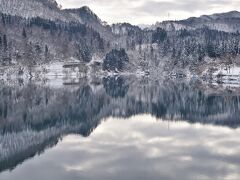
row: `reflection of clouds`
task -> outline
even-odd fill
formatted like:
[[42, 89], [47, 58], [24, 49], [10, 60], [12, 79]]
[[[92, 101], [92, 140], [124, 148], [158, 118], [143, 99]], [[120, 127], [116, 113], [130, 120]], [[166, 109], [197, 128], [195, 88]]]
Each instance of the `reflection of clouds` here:
[[42, 171], [35, 171], [35, 176], [41, 176], [41, 172], [47, 174], [51, 171], [54, 171], [51, 176], [52, 179], [97, 179], [129, 179], [133, 180], [138, 179], [207, 179], [240, 179], [240, 145], [239, 141], [240, 129], [231, 129], [224, 127], [219, 127], [196, 124], [192, 125], [185, 122], [175, 122], [156, 121], [150, 116], [141, 115], [126, 120], [122, 119], [110, 118], [105, 121], [87, 138], [72, 135], [65, 137], [59, 145], [48, 151], [43, 155], [23, 164], [14, 170], [11, 174], [5, 173], [3, 180], [14, 179], [14, 177], [21, 179], [28, 177], [28, 169], [39, 169]]

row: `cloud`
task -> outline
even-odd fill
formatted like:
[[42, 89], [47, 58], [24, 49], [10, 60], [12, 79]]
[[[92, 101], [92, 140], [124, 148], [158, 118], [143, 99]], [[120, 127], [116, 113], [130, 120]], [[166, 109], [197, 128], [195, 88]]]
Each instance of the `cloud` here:
[[182, 19], [187, 18], [191, 16], [199, 16], [205, 14], [209, 14], [216, 13], [225, 12], [233, 10], [240, 10], [240, 4], [239, 0], [201, 0], [195, 1], [197, 0], [56, 0], [65, 8], [75, 8], [80, 7], [86, 5], [90, 7], [101, 19], [106, 21], [110, 23], [123, 22], [129, 22], [133, 24], [152, 24], [159, 21], [170, 19]]
[[115, 180], [130, 179], [134, 180], [143, 179], [183, 179], [187, 180], [198, 179], [240, 179], [240, 160], [239, 156], [240, 148], [239, 138], [240, 134], [240, 129], [232, 129], [225, 127], [196, 124], [190, 124], [186, 122], [170, 122], [158, 120], [148, 115], [139, 115], [128, 119], [112, 118], [108, 118], [99, 125], [90, 136], [86, 138], [75, 135], [70, 135], [66, 137], [55, 147], [46, 151], [45, 153], [30, 160], [9, 173], [6, 173], [3, 179], [8, 180], [16, 179], [21, 180], [29, 179], [29, 177], [35, 177], [36, 180], [45, 179], [56, 179], [60, 180], [73, 179], [86, 179]]

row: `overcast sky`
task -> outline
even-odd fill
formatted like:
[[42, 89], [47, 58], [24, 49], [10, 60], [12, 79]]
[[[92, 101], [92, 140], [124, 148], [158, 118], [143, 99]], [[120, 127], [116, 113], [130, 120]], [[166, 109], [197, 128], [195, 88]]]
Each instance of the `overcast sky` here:
[[199, 16], [205, 14], [209, 14], [221, 12], [225, 12], [229, 11], [236, 10], [240, 11], [240, 0], [57, 0], [58, 3], [62, 5], [63, 8], [77, 8], [86, 5], [90, 7], [101, 19], [108, 22], [109, 24], [119, 22], [128, 22], [134, 24], [153, 24], [157, 21], [161, 21], [169, 19], [174, 20], [178, 19], [182, 19], [193, 16]]

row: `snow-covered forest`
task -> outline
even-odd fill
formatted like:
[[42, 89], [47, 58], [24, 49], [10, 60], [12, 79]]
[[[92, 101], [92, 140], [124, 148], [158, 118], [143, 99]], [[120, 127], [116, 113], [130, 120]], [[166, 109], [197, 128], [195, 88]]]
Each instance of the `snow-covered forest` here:
[[[32, 76], [32, 67], [44, 64], [51, 64], [57, 62], [72, 63], [72, 61], [77, 62], [81, 69], [93, 65], [94, 70], [109, 71], [119, 72], [119, 69], [124, 72], [140, 72], [150, 74], [160, 74], [168, 75], [177, 74], [205, 76], [210, 76], [221, 69], [221, 67], [231, 68], [239, 66], [240, 40], [239, 29], [240, 31], [240, 13], [236, 11], [225, 13], [186, 19], [181, 21], [171, 21], [159, 22], [149, 28], [141, 29], [140, 27], [125, 23], [109, 25], [104, 22], [93, 12], [88, 7], [84, 7], [77, 9], [63, 9], [53, 0], [28, 0], [20, 1], [14, 0], [4, 1], [0, 1], [0, 63], [7, 68], [14, 67], [15, 75], [28, 73]], [[122, 59], [118, 55], [117, 51], [123, 49], [127, 55], [122, 61], [127, 62], [125, 68], [118, 67], [119, 63], [115, 63], [107, 57], [115, 57]], [[116, 52], [109, 56], [109, 52]], [[114, 65], [112, 68], [103, 68]]]

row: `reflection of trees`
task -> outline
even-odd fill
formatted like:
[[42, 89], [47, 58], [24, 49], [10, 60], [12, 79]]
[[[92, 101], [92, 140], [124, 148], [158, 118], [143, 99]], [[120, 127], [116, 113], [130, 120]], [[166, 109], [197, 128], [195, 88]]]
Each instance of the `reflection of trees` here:
[[103, 84], [107, 94], [114, 98], [118, 98], [119, 97], [123, 98], [127, 93], [128, 92], [129, 86], [126, 82], [123, 77], [119, 77], [115, 76], [113, 77], [109, 77], [103, 78]]
[[136, 82], [129, 84], [121, 77], [103, 78], [103, 88], [93, 91], [90, 86], [86, 84], [76, 89], [65, 88], [59, 89], [53, 89], [49, 87], [44, 87], [32, 84], [18, 87], [4, 86], [0, 87], [0, 143], [5, 145], [0, 147], [0, 164], [5, 164], [5, 166], [0, 166], [0, 170], [7, 169], [15, 166], [26, 159], [33, 156], [48, 147], [54, 145], [61, 136], [71, 133], [76, 133], [85, 136], [89, 136], [94, 129], [98, 126], [102, 119], [111, 116], [128, 118], [133, 115], [147, 113], [166, 120], [183, 120], [195, 123], [195, 122], [217, 124], [232, 127], [238, 127], [240, 123], [240, 96], [225, 96], [207, 95], [201, 90], [192, 88], [192, 87], [183, 83], [164, 83], [160, 85], [151, 85], [150, 82], [143, 84]]
[[[135, 114], [144, 113], [149, 113], [163, 119], [182, 119], [194, 122], [196, 121], [213, 123], [217, 121], [220, 123], [224, 121], [230, 122], [230, 120], [234, 120], [238, 122], [238, 118], [240, 101], [239, 96], [224, 96], [206, 95], [200, 90], [191, 88], [188, 84], [178, 84], [170, 83], [158, 86], [154, 86], [147, 84], [142, 86], [135, 83], [130, 85], [121, 77], [111, 77], [102, 79], [104, 88], [94, 93], [89, 85], [85, 85], [74, 90], [62, 89], [52, 89], [48, 87], [42, 87], [32, 84], [21, 87], [12, 87], [4, 86], [0, 88], [0, 133], [11, 131], [19, 132], [25, 128], [30, 128], [39, 131], [48, 127], [54, 127], [57, 125], [67, 123], [69, 124], [90, 123], [96, 119], [100, 119], [105, 116], [115, 115], [128, 117]], [[115, 109], [120, 109], [124, 114], [116, 114]], [[118, 98], [116, 102], [115, 98]]]
[[49, 148], [55, 146], [58, 142], [58, 137], [53, 137], [49, 138], [48, 140], [48, 138], [40, 144], [36, 145], [33, 145], [29, 148], [24, 151], [18, 152], [10, 157], [6, 159], [1, 160], [0, 163], [0, 172], [5, 170], [8, 169], [14, 169], [17, 165], [22, 163], [23, 162], [27, 159], [34, 157], [36, 154], [40, 154], [44, 152], [46, 148]]
[[2, 87], [0, 95], [0, 112], [1, 116], [0, 123], [0, 150], [1, 155], [0, 158], [0, 171], [14, 167], [25, 159], [33, 156], [37, 153], [41, 153], [46, 148], [57, 143], [55, 143], [62, 135], [72, 133], [77, 133], [87, 137], [95, 129], [99, 122], [104, 116], [101, 110], [109, 99], [102, 96], [95, 96], [89, 86], [84, 86], [72, 91], [61, 89], [51, 89], [47, 87], [42, 87], [30, 84], [24, 88], [18, 87]]

